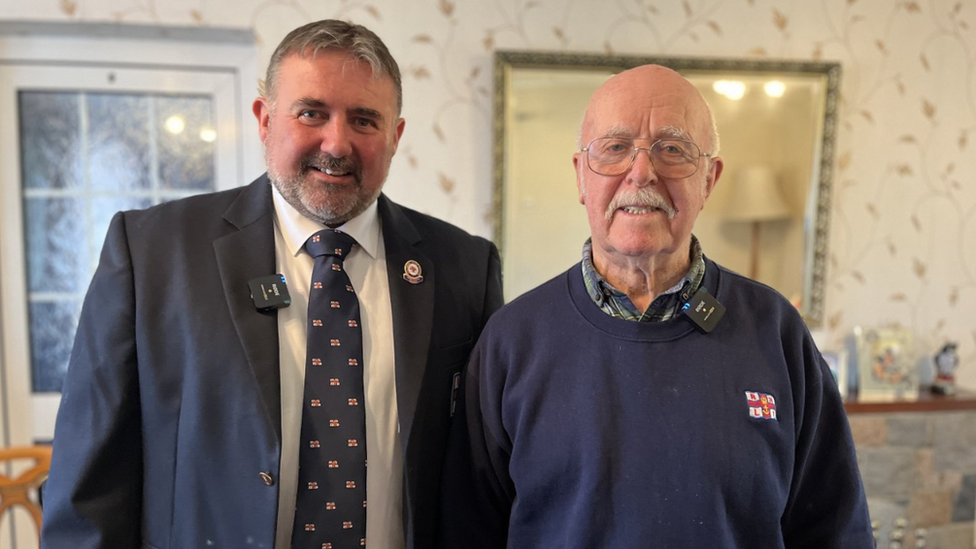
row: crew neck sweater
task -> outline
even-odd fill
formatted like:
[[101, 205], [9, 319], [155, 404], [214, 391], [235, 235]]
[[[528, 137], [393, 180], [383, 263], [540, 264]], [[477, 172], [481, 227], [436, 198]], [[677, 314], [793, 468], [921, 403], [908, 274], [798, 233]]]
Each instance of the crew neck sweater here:
[[873, 547], [870, 523], [850, 432], [839, 393], [803, 321], [790, 303], [773, 290], [707, 261], [703, 286], [727, 308], [725, 316], [710, 334], [701, 332], [684, 315], [658, 323], [630, 322], [604, 314], [587, 295], [579, 265], [500, 309], [489, 321], [469, 364], [448, 455], [442, 514], [444, 546], [453, 548], [656, 547], [671, 549], [756, 548], [867, 549]]

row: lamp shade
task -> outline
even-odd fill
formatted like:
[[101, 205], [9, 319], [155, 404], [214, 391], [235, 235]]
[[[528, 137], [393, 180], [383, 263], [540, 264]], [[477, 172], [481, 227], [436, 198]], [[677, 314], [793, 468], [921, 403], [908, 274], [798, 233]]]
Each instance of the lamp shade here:
[[765, 166], [752, 166], [738, 170], [733, 178], [733, 187], [729, 196], [725, 212], [725, 218], [732, 221], [765, 221], [786, 218], [790, 216], [790, 211], [776, 182], [775, 176], [772, 170]]

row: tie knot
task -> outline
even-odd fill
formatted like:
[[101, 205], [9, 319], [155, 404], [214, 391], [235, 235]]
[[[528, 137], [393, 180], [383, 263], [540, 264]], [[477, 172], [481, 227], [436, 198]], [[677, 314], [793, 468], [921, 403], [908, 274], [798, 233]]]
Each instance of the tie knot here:
[[308, 253], [314, 257], [319, 257], [325, 255], [335, 256], [344, 259], [348, 254], [356, 242], [350, 235], [330, 229], [325, 229], [315, 233], [306, 241], [305, 246]]

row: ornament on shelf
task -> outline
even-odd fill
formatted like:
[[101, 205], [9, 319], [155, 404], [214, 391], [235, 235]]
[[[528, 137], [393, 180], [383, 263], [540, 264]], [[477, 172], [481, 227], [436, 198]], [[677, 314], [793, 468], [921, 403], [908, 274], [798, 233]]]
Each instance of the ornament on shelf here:
[[936, 355], [934, 359], [936, 371], [936, 376], [932, 388], [933, 392], [947, 395], [951, 395], [955, 393], [955, 379], [954, 372], [959, 362], [957, 351], [957, 344], [954, 342], [947, 342]]

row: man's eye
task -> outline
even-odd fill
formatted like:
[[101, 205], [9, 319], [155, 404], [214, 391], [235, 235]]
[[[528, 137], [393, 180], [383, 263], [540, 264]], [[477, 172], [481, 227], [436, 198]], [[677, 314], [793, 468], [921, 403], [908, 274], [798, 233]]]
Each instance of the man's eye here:
[[603, 144], [601, 148], [602, 153], [607, 154], [617, 154], [624, 153], [630, 150], [631, 147], [630, 144], [622, 141], [610, 141]]
[[305, 110], [300, 112], [299, 117], [303, 119], [312, 120], [322, 118], [319, 112], [312, 110]]
[[371, 119], [367, 118], [356, 118], [353, 122], [356, 126], [364, 128], [373, 127], [377, 124]]
[[660, 149], [662, 153], [671, 156], [684, 156], [685, 152], [684, 148], [676, 144], [662, 144]]

